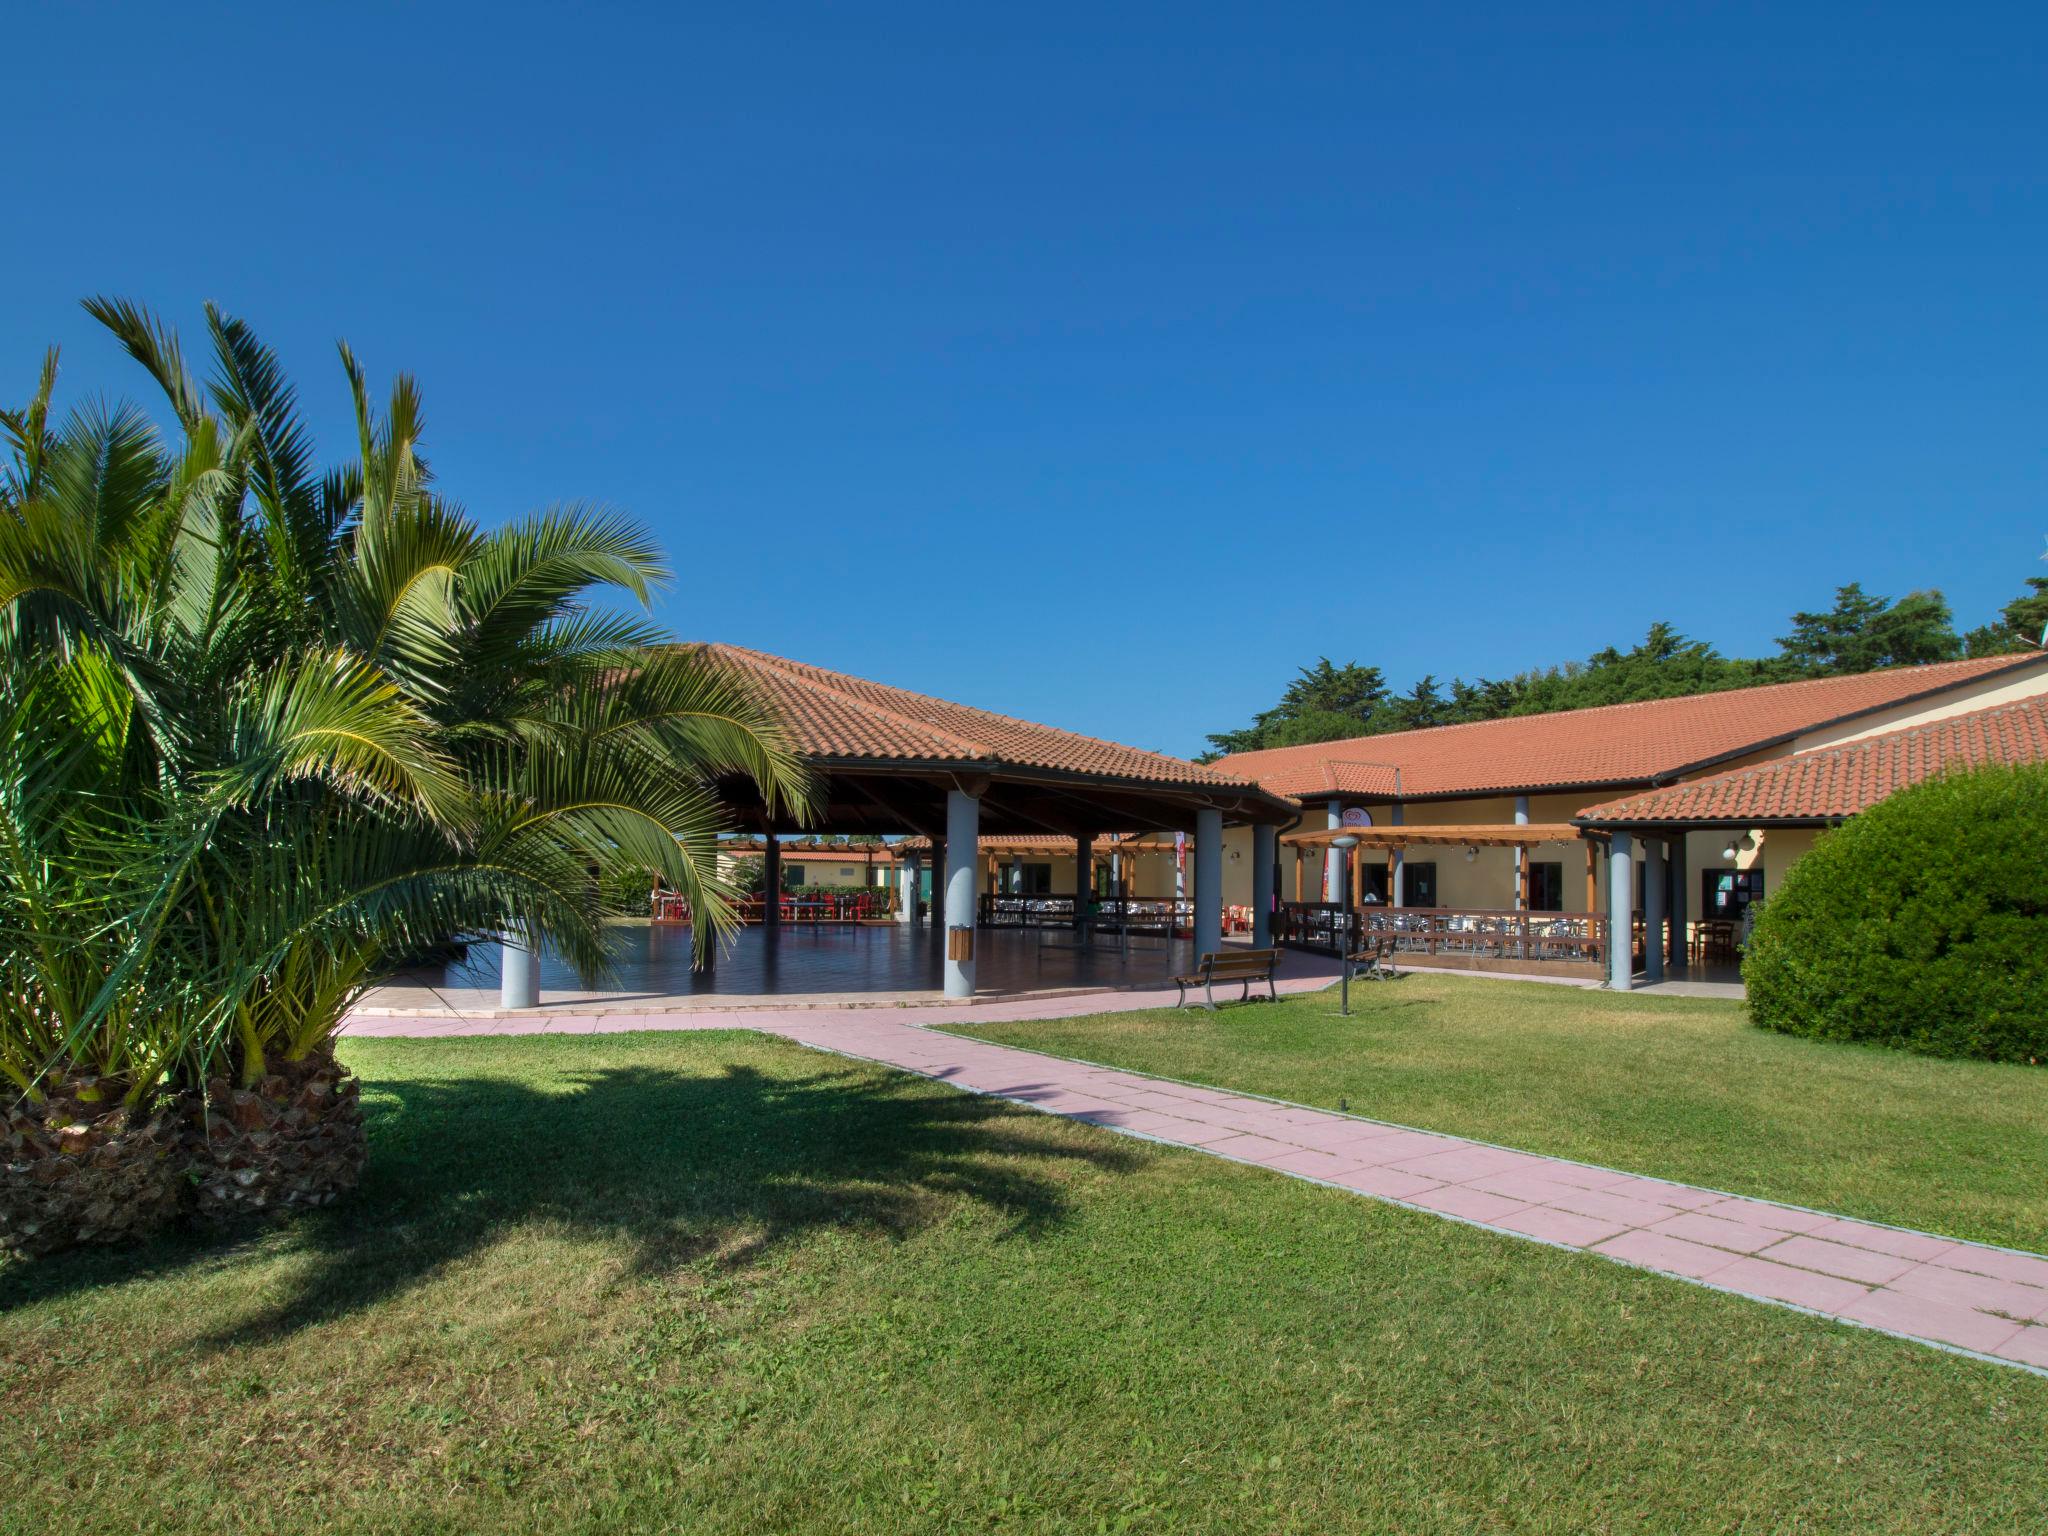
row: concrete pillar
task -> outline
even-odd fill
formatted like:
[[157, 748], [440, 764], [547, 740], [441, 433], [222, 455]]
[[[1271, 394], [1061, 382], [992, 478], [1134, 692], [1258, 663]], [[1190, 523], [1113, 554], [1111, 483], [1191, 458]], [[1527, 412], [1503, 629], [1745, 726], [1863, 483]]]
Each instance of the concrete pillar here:
[[763, 931], [765, 939], [772, 940], [779, 936], [780, 923], [781, 855], [780, 841], [771, 833], [765, 835], [763, 862], [764, 866], [763, 897]]
[[1634, 899], [1633, 858], [1629, 833], [1616, 831], [1611, 838], [1608, 889], [1609, 944], [1608, 985], [1615, 990], [1630, 990], [1633, 984], [1632, 929]]
[[[1526, 845], [1518, 845], [1514, 851], [1515, 893], [1514, 906], [1517, 911], [1526, 906], [1526, 869], [1528, 853]], [[1526, 793], [1515, 796], [1514, 821], [1517, 826], [1529, 825], [1529, 801]]]
[[1222, 823], [1220, 810], [1206, 809], [1197, 812], [1194, 839], [1194, 943], [1197, 956], [1219, 950], [1222, 942]]
[[1663, 926], [1666, 913], [1666, 899], [1664, 844], [1660, 839], [1645, 838], [1643, 843], [1644, 855], [1645, 917], [1646, 935], [1645, 974], [1647, 985], [1661, 982], [1665, 975], [1666, 940]]
[[[1333, 847], [1326, 850], [1322, 900], [1331, 904], [1343, 900], [1343, 885], [1346, 866], [1346, 852]], [[1342, 827], [1342, 808], [1339, 802], [1332, 800], [1327, 807], [1327, 828], [1334, 831]]]
[[[979, 841], [979, 799], [955, 788], [947, 792], [944, 903], [947, 957], [944, 962], [944, 995], [949, 998], [969, 999], [974, 995], [976, 963], [972, 956], [977, 906], [976, 876]], [[956, 959], [953, 954], [955, 943], [963, 941], [969, 957]]]
[[1668, 861], [1670, 870], [1668, 968], [1675, 970], [1683, 969], [1688, 963], [1687, 939], [1689, 923], [1689, 904], [1688, 895], [1689, 875], [1685, 832], [1680, 831], [1672, 837], [1668, 850]]
[[503, 935], [501, 945], [501, 1007], [507, 1009], [524, 1009], [537, 1007], [539, 1003], [538, 968], [537, 954], [524, 942], [524, 932], [512, 931]]
[[1277, 827], [1262, 824], [1254, 827], [1252, 832], [1253, 882], [1253, 945], [1257, 948], [1269, 948], [1272, 942], [1272, 923], [1277, 873]]
[[1091, 832], [1076, 835], [1074, 931], [1085, 940], [1090, 930], [1089, 908], [1094, 895], [1093, 838]]
[[[1391, 887], [1387, 894], [1389, 904], [1396, 907], [1405, 906], [1405, 850], [1395, 849], [1392, 853], [1392, 874]], [[1392, 804], [1390, 812], [1390, 824], [1394, 826], [1405, 825], [1405, 807], [1398, 801]], [[1361, 898], [1354, 892], [1354, 902]]]
[[898, 871], [898, 890], [899, 910], [897, 917], [898, 923], [913, 924], [916, 920], [916, 912], [920, 869], [919, 860], [905, 855]]

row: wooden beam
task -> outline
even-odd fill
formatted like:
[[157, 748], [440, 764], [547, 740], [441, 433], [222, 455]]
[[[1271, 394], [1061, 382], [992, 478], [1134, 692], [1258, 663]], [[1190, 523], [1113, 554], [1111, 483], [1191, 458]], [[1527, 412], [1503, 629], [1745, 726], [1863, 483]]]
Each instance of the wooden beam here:
[[1362, 847], [1398, 849], [1416, 846], [1493, 846], [1510, 847], [1532, 843], [1567, 843], [1585, 840], [1586, 833], [1574, 824], [1419, 824], [1331, 829], [1292, 834], [1282, 838], [1283, 845], [1315, 849], [1326, 848], [1339, 836], [1355, 836]]
[[1598, 910], [1598, 885], [1597, 852], [1594, 844], [1589, 840], [1585, 845], [1586, 912], [1590, 914]]

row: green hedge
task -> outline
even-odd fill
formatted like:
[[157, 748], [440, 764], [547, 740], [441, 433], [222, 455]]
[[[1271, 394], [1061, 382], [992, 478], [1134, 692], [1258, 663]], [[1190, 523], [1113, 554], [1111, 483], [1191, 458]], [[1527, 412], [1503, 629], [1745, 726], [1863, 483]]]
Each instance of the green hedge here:
[[1763, 1027], [1818, 1039], [1859, 1041], [1933, 1055], [2017, 1062], [2048, 1062], [2048, 767], [1990, 769], [1940, 778], [1899, 793], [1822, 838], [1760, 910], [1742, 965], [1752, 1018]]

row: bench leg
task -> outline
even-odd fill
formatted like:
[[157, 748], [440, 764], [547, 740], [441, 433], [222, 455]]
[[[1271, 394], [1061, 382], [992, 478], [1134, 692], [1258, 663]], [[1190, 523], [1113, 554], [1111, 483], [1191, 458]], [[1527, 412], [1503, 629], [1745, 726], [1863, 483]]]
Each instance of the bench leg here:
[[1269, 987], [1269, 1001], [1277, 1002], [1277, 981], [1275, 975], [1269, 974], [1266, 979]]
[[1218, 1011], [1213, 994], [1213, 980], [1204, 981], [1205, 995], [1207, 999], [1206, 1006], [1207, 1010], [1213, 1012]]
[[1176, 1009], [1184, 1007], [1186, 1003], [1186, 983], [1181, 981], [1176, 981], [1178, 992], [1176, 1003]]

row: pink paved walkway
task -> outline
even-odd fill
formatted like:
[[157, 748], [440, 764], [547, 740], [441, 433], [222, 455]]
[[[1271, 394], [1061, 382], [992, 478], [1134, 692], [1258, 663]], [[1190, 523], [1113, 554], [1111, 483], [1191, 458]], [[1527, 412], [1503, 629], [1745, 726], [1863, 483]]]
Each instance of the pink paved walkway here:
[[2048, 1258], [1678, 1184], [1393, 1125], [937, 1033], [928, 1025], [1090, 1013], [1159, 1005], [1153, 993], [988, 1003], [960, 1009], [869, 1009], [573, 1015], [477, 1019], [358, 1014], [350, 1033], [405, 1036], [678, 1029], [747, 1028], [888, 1065], [1117, 1131], [1264, 1167], [1512, 1236], [1552, 1244], [2048, 1375]]

